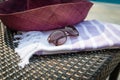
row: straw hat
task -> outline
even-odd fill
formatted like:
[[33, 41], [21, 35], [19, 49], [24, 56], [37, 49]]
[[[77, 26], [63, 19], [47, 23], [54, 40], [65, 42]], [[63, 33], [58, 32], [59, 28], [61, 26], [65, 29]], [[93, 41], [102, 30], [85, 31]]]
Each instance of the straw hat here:
[[89, 11], [89, 10], [93, 4], [93, 3], [90, 2], [85, 0], [7, 0], [9, 1], [5, 1], [1, 3], [0, 4], [0, 18], [5, 25], [11, 29], [16, 30], [23, 31], [40, 30], [50, 30], [58, 28], [61, 28], [67, 25], [72, 25], [82, 21], [85, 19]]

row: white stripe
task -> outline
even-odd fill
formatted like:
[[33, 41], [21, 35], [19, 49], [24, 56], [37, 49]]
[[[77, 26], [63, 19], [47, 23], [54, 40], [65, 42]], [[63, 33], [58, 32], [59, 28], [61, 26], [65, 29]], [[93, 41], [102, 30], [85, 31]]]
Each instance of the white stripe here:
[[79, 37], [79, 43], [81, 47], [81, 49], [85, 49], [85, 42], [81, 37], [80, 35]]
[[94, 38], [92, 36], [88, 31], [85, 25], [81, 24], [79, 24], [83, 27], [83, 31], [84, 30], [86, 35], [90, 38], [91, 42], [92, 42], [93, 48], [97, 48], [97, 45]]
[[[79, 41], [79, 45], [81, 46], [81, 49], [85, 49], [85, 42], [81, 36], [78, 37]], [[79, 30], [79, 27], [76, 27], [77, 30]]]
[[89, 22], [94, 25], [99, 33], [103, 36], [103, 37], [109, 44], [111, 47], [113, 45], [113, 41], [110, 39], [108, 38], [110, 37], [108, 37], [101, 31], [100, 26], [98, 26], [95, 22], [91, 21]]
[[113, 27], [120, 31], [120, 25], [111, 24]]
[[120, 41], [120, 37], [113, 32], [109, 27], [110, 26], [106, 26], [105, 24], [105, 26], [107, 29], [111, 34], [111, 37], [113, 34], [114, 37]]
[[[68, 38], [67, 36], [67, 40], [65, 44], [70, 44], [69, 47], [70, 50], [74, 49], [72, 47], [72, 41], [69, 36]], [[61, 47], [61, 49], [62, 49], [62, 48]]]
[[[107, 27], [107, 24], [104, 25], [106, 28], [111, 34], [112, 35], [117, 39], [120, 41], [120, 37], [119, 36], [115, 34], [116, 33], [112, 31], [109, 27], [108, 25]], [[120, 30], [120, 27], [119, 27], [115, 25], [111, 25], [118, 30]], [[100, 23], [102, 24], [101, 21]]]

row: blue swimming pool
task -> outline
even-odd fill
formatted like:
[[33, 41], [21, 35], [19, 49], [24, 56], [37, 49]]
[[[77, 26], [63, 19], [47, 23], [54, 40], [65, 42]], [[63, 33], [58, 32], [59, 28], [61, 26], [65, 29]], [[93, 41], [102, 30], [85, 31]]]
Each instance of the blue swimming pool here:
[[104, 2], [113, 3], [120, 4], [120, 0], [91, 0], [93, 1]]

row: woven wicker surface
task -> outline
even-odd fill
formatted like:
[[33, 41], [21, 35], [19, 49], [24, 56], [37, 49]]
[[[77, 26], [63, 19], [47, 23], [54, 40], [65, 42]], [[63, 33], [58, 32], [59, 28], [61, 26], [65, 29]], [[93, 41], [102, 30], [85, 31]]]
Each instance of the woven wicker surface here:
[[14, 51], [14, 45], [12, 42], [14, 33], [11, 32], [11, 31], [1, 24], [0, 29], [0, 80], [33, 80], [31, 79], [36, 80], [104, 80], [110, 73], [120, 61], [120, 51], [119, 49], [109, 50], [102, 50], [85, 52], [71, 53], [67, 53], [60, 55], [55, 55], [37, 56], [33, 56], [30, 60], [30, 64], [26, 66], [22, 69], [18, 67], [18, 63], [20, 60], [19, 56]]

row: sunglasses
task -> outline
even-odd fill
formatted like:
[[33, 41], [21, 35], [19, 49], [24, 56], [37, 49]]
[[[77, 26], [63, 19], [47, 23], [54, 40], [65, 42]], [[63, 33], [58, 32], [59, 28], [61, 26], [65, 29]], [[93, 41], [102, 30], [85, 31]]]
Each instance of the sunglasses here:
[[73, 36], [74, 37], [79, 36], [79, 33], [75, 27], [71, 25], [69, 25], [64, 28], [66, 29], [63, 29], [57, 30], [51, 33], [48, 38], [48, 42], [51, 43], [52, 43], [56, 46], [58, 46], [64, 44], [67, 40], [67, 36]]

